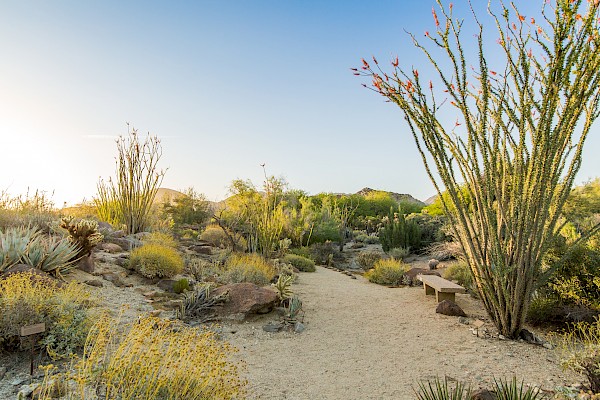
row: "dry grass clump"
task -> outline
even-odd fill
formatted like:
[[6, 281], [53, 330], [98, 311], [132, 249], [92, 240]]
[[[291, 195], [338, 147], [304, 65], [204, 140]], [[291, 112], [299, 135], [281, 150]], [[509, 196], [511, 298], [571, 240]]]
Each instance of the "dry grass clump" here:
[[228, 359], [236, 350], [225, 342], [219, 341], [215, 333], [197, 329], [152, 317], [144, 317], [127, 327], [124, 334], [119, 334], [117, 323], [105, 316], [95, 324], [88, 337], [82, 358], [76, 363], [72, 378], [76, 383], [76, 387], [69, 398], [88, 398], [90, 391], [104, 392], [104, 398], [126, 400], [142, 399], [146, 400], [205, 399], [235, 399], [244, 398], [246, 382], [239, 377], [239, 367]]
[[92, 301], [90, 295], [81, 285], [74, 283], [60, 286], [53, 280], [39, 276], [31, 272], [14, 273], [0, 281], [0, 346], [13, 346], [18, 344], [19, 327], [44, 322], [46, 326], [46, 331], [43, 335], [41, 342], [50, 356], [57, 358], [65, 357], [74, 352], [84, 344], [91, 322], [87, 309]]
[[382, 256], [381, 252], [373, 251], [365, 251], [360, 253], [357, 257], [357, 262], [364, 270], [368, 270], [372, 268], [377, 261], [381, 260]]
[[142, 241], [145, 244], [156, 244], [176, 249], [179, 243], [174, 239], [172, 235], [165, 233], [156, 231], [151, 233], [150, 233], [143, 238]]
[[464, 287], [469, 290], [473, 290], [474, 284], [474, 280], [473, 275], [468, 265], [463, 261], [450, 264], [443, 272], [443, 277], [448, 280], [455, 281], [460, 285]]
[[235, 253], [230, 256], [225, 265], [225, 277], [226, 281], [233, 283], [250, 282], [259, 285], [265, 285], [270, 283], [275, 276], [277, 272], [275, 268], [269, 261], [259, 254], [253, 253], [247, 254]]
[[366, 272], [364, 276], [371, 282], [382, 285], [393, 286], [399, 286], [403, 284], [404, 278], [404, 274], [410, 269], [409, 265], [405, 264], [398, 260], [391, 258], [389, 259], [381, 259], [374, 263], [374, 268]]
[[563, 338], [562, 348], [563, 354], [563, 367], [571, 369], [586, 376], [589, 383], [589, 389], [595, 393], [600, 393], [600, 319], [597, 319], [595, 323], [590, 324], [584, 323], [578, 323], [573, 325]]
[[426, 251], [431, 257], [436, 259], [442, 261], [453, 259], [457, 259], [464, 255], [464, 254], [459, 242], [440, 242], [434, 243], [427, 247]]
[[174, 248], [160, 244], [153, 243], [149, 243], [133, 250], [130, 256], [130, 267], [136, 270], [142, 275], [148, 278], [169, 278], [182, 272], [184, 267], [184, 263], [182, 258]]

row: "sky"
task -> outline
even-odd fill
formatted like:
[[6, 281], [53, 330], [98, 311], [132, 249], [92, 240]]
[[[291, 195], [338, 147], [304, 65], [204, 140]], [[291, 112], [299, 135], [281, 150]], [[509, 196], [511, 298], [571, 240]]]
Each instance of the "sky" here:
[[[327, 192], [353, 193], [365, 187], [411, 194], [422, 201], [435, 194], [400, 109], [360, 85], [366, 81], [353, 76], [349, 68], [360, 66], [362, 57], [376, 56], [382, 63], [398, 56], [402, 66], [427, 69], [427, 61], [413, 48], [406, 31], [422, 36], [426, 30], [436, 30], [431, 13], [434, 0], [328, 1], [308, 0], [200, 1], [36, 1], [4, 0], [0, 6], [0, 189], [15, 195], [42, 189], [51, 195], [56, 205], [73, 204], [94, 197], [98, 180], [115, 175], [116, 137], [127, 134], [127, 123], [142, 132], [160, 137], [163, 151], [159, 166], [167, 170], [162, 186], [178, 190], [193, 187], [212, 201], [225, 198], [232, 179], [250, 179], [258, 185], [263, 181], [263, 162], [268, 174], [284, 177], [291, 187], [312, 193]], [[586, 145], [579, 183], [600, 175], [600, 129], [596, 123]], [[465, 0], [454, 0], [455, 15], [465, 16], [465, 31], [474, 28]], [[521, 14], [532, 15], [538, 11], [538, 1], [520, 1]], [[474, 40], [466, 34], [467, 50], [473, 51]], [[488, 2], [474, 0], [476, 10]]]

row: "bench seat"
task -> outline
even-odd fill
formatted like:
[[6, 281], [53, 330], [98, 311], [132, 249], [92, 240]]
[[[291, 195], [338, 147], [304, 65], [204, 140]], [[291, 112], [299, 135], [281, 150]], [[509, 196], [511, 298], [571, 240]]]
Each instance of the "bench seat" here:
[[445, 300], [455, 301], [455, 293], [466, 293], [466, 289], [459, 285], [435, 275], [418, 275], [416, 278], [423, 282], [426, 295], [435, 295], [438, 302]]

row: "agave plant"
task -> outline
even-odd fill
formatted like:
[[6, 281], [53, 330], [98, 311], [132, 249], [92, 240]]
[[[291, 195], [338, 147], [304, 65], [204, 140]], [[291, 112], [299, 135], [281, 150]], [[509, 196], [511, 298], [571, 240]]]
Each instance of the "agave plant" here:
[[34, 227], [26, 227], [12, 227], [5, 230], [4, 232], [0, 231], [0, 273], [13, 266], [23, 261], [23, 255], [27, 252], [28, 244], [33, 240], [40, 237], [40, 231]]
[[74, 268], [75, 264], [79, 259], [77, 256], [80, 250], [78, 246], [67, 239], [58, 239], [55, 237], [44, 237], [39, 235], [30, 240], [22, 257], [22, 262], [48, 273], [56, 275], [61, 275], [69, 271]]
[[421, 381], [418, 383], [419, 389], [415, 392], [417, 399], [422, 400], [465, 400], [470, 399], [470, 389], [460, 382], [457, 382], [452, 388], [447, 378], [441, 379], [436, 377], [434, 381]]
[[495, 384], [496, 400], [534, 400], [546, 398], [544, 394], [530, 387], [526, 389], [524, 387], [523, 381], [518, 385], [516, 377], [513, 377], [511, 381], [503, 380], [495, 380]]

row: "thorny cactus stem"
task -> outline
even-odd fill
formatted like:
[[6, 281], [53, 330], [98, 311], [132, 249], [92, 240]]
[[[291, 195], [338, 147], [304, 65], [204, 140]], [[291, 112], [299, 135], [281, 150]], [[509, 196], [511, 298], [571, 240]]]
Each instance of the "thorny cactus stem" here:
[[[461, 32], [462, 22], [452, 18], [452, 4], [447, 8], [438, 0], [441, 18], [433, 11], [436, 35], [425, 34], [427, 40], [447, 57], [448, 67], [442, 67], [432, 53], [411, 34], [414, 45], [423, 52], [437, 73], [434, 80], [442, 85], [444, 100], [439, 102], [433, 82], [415, 70], [408, 71], [399, 66], [398, 58], [392, 61], [393, 73], [383, 72], [375, 58], [373, 67], [364, 58], [362, 67], [353, 69], [355, 75], [371, 77], [373, 89], [401, 108], [421, 155], [428, 174], [442, 200], [475, 278], [478, 290], [487, 311], [501, 334], [513, 338], [519, 335], [535, 285], [542, 274], [542, 258], [549, 242], [559, 227], [559, 217], [580, 166], [583, 145], [593, 123], [599, 115], [600, 83], [600, 67], [599, 0], [559, 0], [543, 6], [543, 24], [521, 15], [515, 7], [510, 9], [500, 2], [501, 15], [489, 10], [496, 23], [499, 46], [506, 59], [505, 68], [497, 72], [490, 70], [484, 54], [483, 25], [475, 18], [479, 31], [477, 37], [478, 67], [468, 71]], [[456, 123], [449, 127], [437, 113], [446, 106], [458, 115]], [[465, 194], [473, 201], [469, 207], [463, 200]], [[449, 196], [440, 196], [444, 187]]]

